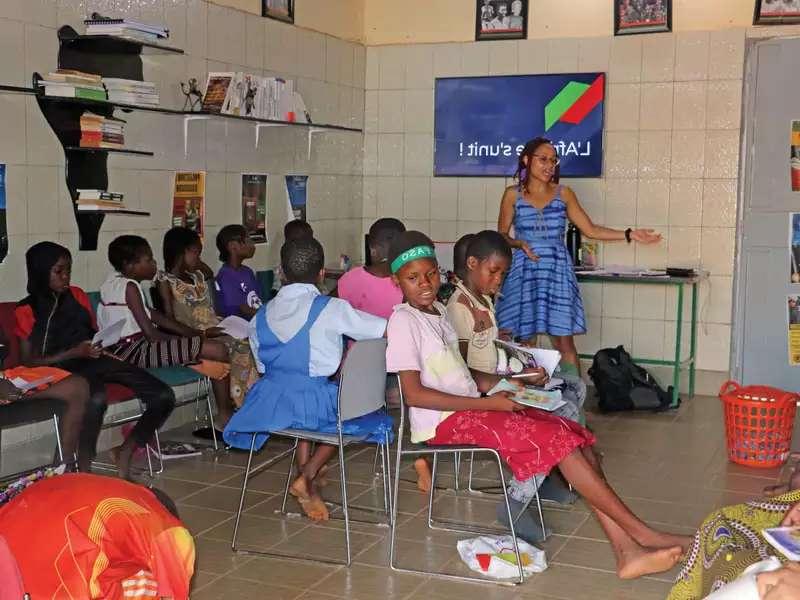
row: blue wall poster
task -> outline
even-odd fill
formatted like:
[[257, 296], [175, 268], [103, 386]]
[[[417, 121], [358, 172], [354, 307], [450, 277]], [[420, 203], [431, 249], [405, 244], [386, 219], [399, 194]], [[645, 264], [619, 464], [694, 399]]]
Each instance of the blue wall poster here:
[[519, 154], [527, 141], [539, 135], [551, 140], [561, 160], [560, 175], [564, 177], [599, 177], [602, 173], [602, 155], [605, 76], [602, 72], [574, 74], [439, 78], [435, 84], [434, 140], [434, 175], [439, 176], [512, 176], [516, 169]]
[[288, 215], [288, 221], [296, 219], [307, 221], [307, 186], [308, 176], [304, 175], [285, 175], [287, 193]]
[[6, 195], [6, 165], [0, 162], [0, 263], [4, 260], [8, 252], [7, 214]]

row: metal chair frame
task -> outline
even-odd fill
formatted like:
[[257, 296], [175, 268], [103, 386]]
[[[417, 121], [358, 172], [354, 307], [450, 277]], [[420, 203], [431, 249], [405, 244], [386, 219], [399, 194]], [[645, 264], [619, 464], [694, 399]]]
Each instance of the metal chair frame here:
[[[350, 565], [352, 561], [350, 533], [350, 521], [374, 524], [374, 522], [354, 519], [350, 516], [350, 508], [376, 512], [380, 509], [349, 504], [347, 494], [345, 448], [356, 443], [376, 443], [367, 441], [367, 437], [343, 434], [343, 414], [350, 414], [345, 405], [352, 396], [350, 388], [360, 389], [357, 369], [351, 364], [359, 346], [365, 346], [368, 357], [382, 359], [377, 363], [364, 368], [372, 370], [381, 369], [385, 377], [385, 339], [358, 341], [350, 350], [344, 362], [337, 398], [337, 433], [331, 434], [295, 429], [290, 429], [268, 432], [272, 436], [286, 437], [294, 440], [293, 446], [252, 469], [257, 432], [252, 434], [247, 464], [244, 475], [231, 543], [232, 551], [253, 555], [278, 557], [295, 560]], [[290, 455], [290, 460], [280, 513], [286, 515], [286, 507], [297, 446], [300, 440], [337, 445], [339, 452], [339, 466], [342, 498], [341, 507], [345, 526], [346, 560], [342, 561], [325, 557], [313, 557], [249, 549], [241, 549], [236, 546], [249, 478]], [[392, 522], [391, 475], [389, 436], [387, 431], [383, 441], [378, 444], [382, 457], [381, 461], [384, 493], [384, 506], [383, 511], [390, 526]], [[385, 407], [385, 378], [376, 395], [374, 406], [369, 412]], [[381, 346], [371, 351], [371, 345]], [[353, 418], [367, 412], [348, 417]]]
[[[401, 384], [400, 386], [400, 399], [401, 403], [399, 429], [397, 435], [397, 448], [395, 464], [394, 487], [392, 509], [389, 566], [393, 571], [432, 576], [444, 579], [477, 583], [505, 585], [518, 585], [524, 581], [524, 574], [515, 529], [515, 523], [528, 507], [530, 500], [515, 517], [511, 509], [501, 457], [495, 449], [466, 445], [441, 445], [411, 444], [411, 448], [403, 449], [403, 436], [407, 410]], [[512, 539], [518, 567], [518, 578], [514, 580], [489, 580], [484, 578], [458, 575], [399, 567], [395, 562], [395, 549], [399, 495], [400, 468], [403, 456], [418, 456], [433, 454], [431, 490], [429, 494], [427, 522], [429, 529], [476, 535], [492, 535], [510, 533]], [[458, 466], [460, 452], [469, 452], [473, 455], [480, 452], [490, 454], [497, 462], [501, 488], [509, 522], [509, 529], [482, 527], [452, 519], [433, 519], [433, 508], [438, 460], [439, 455], [453, 454]], [[537, 491], [535, 495], [543, 532], [545, 531], [540, 499]]]

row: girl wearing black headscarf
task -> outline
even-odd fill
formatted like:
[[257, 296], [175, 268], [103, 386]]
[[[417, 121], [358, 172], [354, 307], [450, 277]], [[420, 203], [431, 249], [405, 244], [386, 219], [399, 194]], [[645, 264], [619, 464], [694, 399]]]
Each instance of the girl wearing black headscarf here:
[[147, 408], [129, 436], [116, 452], [120, 476], [129, 478], [130, 462], [136, 447], [145, 445], [170, 414], [175, 404], [175, 397], [171, 388], [145, 370], [106, 355], [91, 343], [97, 328], [89, 298], [83, 290], [70, 284], [72, 258], [68, 249], [52, 242], [40, 242], [31, 247], [26, 254], [28, 296], [19, 302], [15, 312], [16, 322], [15, 332], [20, 339], [22, 362], [29, 366], [52, 365], [82, 376], [89, 381], [91, 394], [78, 451], [79, 468], [87, 471], [96, 453], [96, 444], [107, 405], [105, 384], [116, 383], [130, 388]]

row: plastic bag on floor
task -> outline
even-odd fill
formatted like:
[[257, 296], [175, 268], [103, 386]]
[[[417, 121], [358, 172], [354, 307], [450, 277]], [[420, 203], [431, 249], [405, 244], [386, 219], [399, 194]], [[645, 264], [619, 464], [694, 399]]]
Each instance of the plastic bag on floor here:
[[[506, 579], [517, 578], [519, 574], [516, 557], [511, 536], [481, 536], [474, 538], [458, 541], [457, 548], [462, 561], [472, 570], [494, 579]], [[518, 538], [518, 545], [523, 565], [523, 574], [527, 576], [544, 571], [547, 567], [545, 552]]]

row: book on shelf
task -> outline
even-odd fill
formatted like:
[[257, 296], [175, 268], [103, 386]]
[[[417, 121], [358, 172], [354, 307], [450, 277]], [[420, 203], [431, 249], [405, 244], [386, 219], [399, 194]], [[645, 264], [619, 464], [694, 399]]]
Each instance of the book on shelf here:
[[125, 211], [130, 210], [125, 206], [118, 203], [104, 203], [99, 201], [92, 203], [76, 203], [78, 211], [97, 211], [112, 212]]
[[108, 97], [109, 101], [122, 104], [127, 104], [147, 106], [159, 106], [159, 96], [155, 84], [151, 82], [127, 79], [115, 78], [103, 78], [103, 83], [108, 93]]
[[42, 80], [38, 83], [44, 90], [45, 96], [54, 97], [76, 98], [103, 101], [107, 100], [106, 90], [102, 86], [78, 85]]
[[47, 74], [46, 80], [55, 83], [62, 83], [95, 86], [101, 86], [102, 82], [102, 77], [98, 74], [89, 73], [71, 69], [57, 69], [56, 71], [52, 71]]
[[92, 18], [84, 20], [87, 35], [118, 35], [117, 31], [126, 31], [149, 35], [158, 38], [169, 38], [169, 29], [161, 25], [146, 23], [132, 19], [120, 19], [104, 18], [99, 15], [92, 15], [100, 18]]
[[98, 200], [122, 202], [124, 195], [120, 193], [110, 192], [105, 190], [91, 189], [77, 189], [78, 196], [79, 200]]
[[80, 118], [80, 139], [79, 144], [81, 147], [98, 148], [111, 148], [118, 149], [124, 147], [124, 129], [125, 121], [117, 118], [98, 115], [89, 111], [85, 111]]

